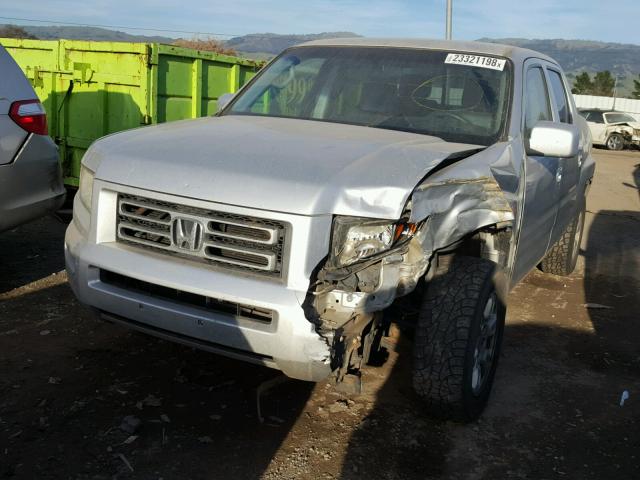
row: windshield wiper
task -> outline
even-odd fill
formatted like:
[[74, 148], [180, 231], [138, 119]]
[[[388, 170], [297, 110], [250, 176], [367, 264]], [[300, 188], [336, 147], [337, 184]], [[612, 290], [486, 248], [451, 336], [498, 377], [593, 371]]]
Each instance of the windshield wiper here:
[[391, 125], [384, 125], [380, 123], [375, 124], [365, 125], [372, 128], [378, 128], [382, 129], [412, 133], [433, 137], [441, 141], [446, 141], [442, 138], [425, 131], [416, 129], [411, 127], [403, 127]]

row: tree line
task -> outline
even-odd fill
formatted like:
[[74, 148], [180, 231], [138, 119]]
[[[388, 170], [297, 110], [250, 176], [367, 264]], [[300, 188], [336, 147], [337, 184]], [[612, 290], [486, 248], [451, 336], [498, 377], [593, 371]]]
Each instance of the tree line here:
[[592, 77], [586, 72], [577, 75], [574, 81], [572, 89], [572, 93], [577, 94], [590, 95], [605, 96], [612, 97], [614, 94], [615, 80], [610, 71], [601, 71], [603, 72], [598, 72]]
[[[583, 72], [575, 77], [572, 89], [572, 93], [577, 94], [603, 96], [613, 97], [615, 93], [615, 79], [609, 71], [596, 72], [592, 78], [587, 72]], [[640, 99], [640, 75], [638, 75], [638, 80], [633, 80], [634, 85], [634, 89], [632, 93], [632, 98]]]
[[15, 25], [4, 25], [0, 27], [0, 37], [8, 38], [29, 39], [37, 39], [37, 37], [28, 33], [27, 31], [20, 27]]

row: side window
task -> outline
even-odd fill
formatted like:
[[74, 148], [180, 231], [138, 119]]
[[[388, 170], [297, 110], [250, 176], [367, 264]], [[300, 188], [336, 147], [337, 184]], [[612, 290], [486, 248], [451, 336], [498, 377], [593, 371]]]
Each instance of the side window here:
[[551, 88], [553, 91], [555, 102], [555, 107], [558, 114], [559, 121], [562, 123], [571, 123], [571, 117], [565, 88], [560, 73], [554, 70], [548, 70], [549, 78]]
[[527, 70], [526, 76], [525, 95], [525, 134], [528, 137], [532, 129], [539, 121], [548, 120], [552, 120], [551, 110], [549, 103], [549, 98], [544, 75], [541, 67], [535, 67]]
[[588, 121], [593, 122], [599, 124], [604, 124], [604, 120], [602, 112], [592, 112], [589, 116]]

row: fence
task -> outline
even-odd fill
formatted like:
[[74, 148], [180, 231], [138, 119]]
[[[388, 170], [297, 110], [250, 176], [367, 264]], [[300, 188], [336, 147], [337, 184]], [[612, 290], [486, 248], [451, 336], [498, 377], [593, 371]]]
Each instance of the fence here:
[[596, 108], [606, 110], [614, 110], [631, 114], [640, 121], [640, 99], [616, 98], [614, 103], [614, 98], [610, 97], [587, 95], [582, 95], [574, 94], [574, 99], [577, 107], [582, 109], [591, 108]]

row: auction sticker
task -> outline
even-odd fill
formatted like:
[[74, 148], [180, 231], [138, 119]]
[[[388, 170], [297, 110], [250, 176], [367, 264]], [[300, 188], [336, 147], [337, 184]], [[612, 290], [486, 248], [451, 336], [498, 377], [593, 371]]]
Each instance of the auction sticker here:
[[497, 70], [502, 71], [506, 63], [506, 60], [497, 58], [471, 54], [448, 53], [444, 63], [449, 64], [455, 64], [472, 66]]

